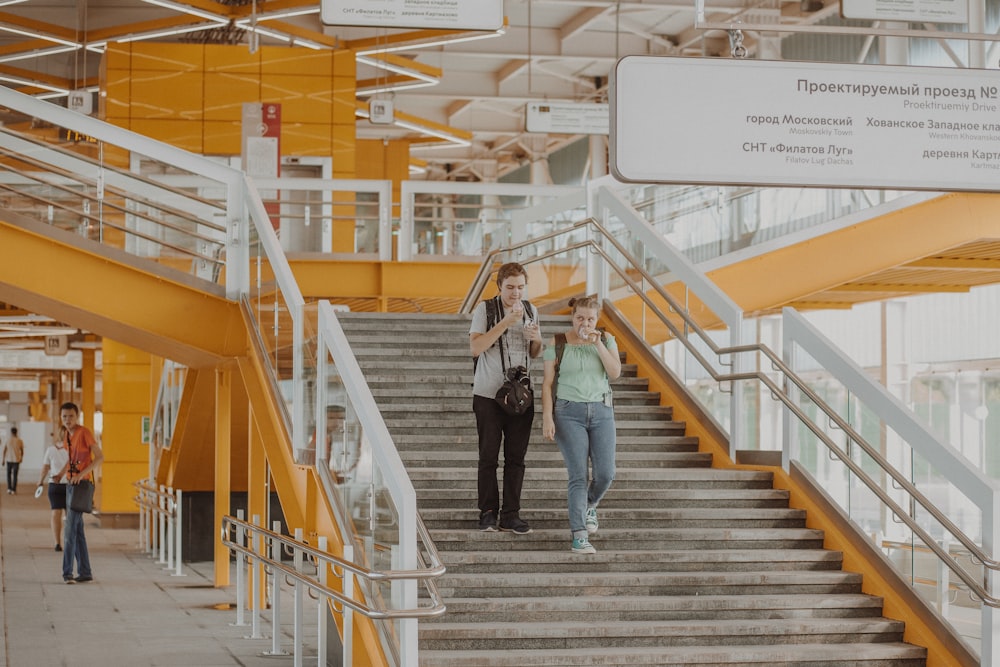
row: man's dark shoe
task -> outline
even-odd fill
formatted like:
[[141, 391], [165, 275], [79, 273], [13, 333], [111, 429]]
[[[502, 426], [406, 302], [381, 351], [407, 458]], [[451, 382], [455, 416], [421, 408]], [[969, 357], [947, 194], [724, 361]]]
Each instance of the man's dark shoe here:
[[93, 578], [89, 576], [77, 576], [74, 580], [78, 583], [82, 583], [89, 582], [93, 580]]
[[75, 584], [76, 582], [75, 578], [69, 577], [64, 577], [64, 583], [67, 584]]
[[495, 532], [497, 529], [497, 520], [496, 513], [492, 511], [484, 511], [486, 512], [481, 512], [479, 522], [479, 530], [485, 532]]
[[527, 534], [533, 531], [526, 522], [520, 519], [517, 513], [512, 513], [501, 518], [499, 525], [500, 531], [512, 532], [516, 534]]

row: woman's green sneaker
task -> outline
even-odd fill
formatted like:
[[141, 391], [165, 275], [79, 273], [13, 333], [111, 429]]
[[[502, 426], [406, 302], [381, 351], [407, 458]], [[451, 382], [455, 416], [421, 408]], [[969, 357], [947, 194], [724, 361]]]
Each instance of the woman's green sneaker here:
[[572, 551], [576, 553], [585, 554], [596, 554], [596, 549], [592, 546], [587, 538], [574, 538], [572, 542]]

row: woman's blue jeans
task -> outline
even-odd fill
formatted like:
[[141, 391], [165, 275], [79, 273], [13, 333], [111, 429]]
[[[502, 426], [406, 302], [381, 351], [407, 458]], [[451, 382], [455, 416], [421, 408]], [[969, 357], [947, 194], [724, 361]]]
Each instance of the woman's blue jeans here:
[[[568, 508], [570, 529], [574, 537], [587, 537], [585, 521], [587, 508], [596, 508], [612, 484], [615, 473], [616, 429], [613, 408], [601, 402], [582, 403], [556, 399], [553, 411], [556, 442], [562, 454], [568, 473]], [[588, 461], [592, 470], [588, 484]]]

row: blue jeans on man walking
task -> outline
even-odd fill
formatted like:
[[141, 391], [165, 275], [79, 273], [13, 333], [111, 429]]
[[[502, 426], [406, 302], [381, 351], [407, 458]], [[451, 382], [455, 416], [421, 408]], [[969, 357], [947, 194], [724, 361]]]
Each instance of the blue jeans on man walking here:
[[74, 558], [77, 564], [78, 577], [90, 579], [92, 575], [86, 538], [84, 530], [84, 514], [70, 509], [74, 485], [67, 485], [67, 498], [66, 521], [64, 540], [63, 563], [62, 567], [64, 580], [73, 579]]

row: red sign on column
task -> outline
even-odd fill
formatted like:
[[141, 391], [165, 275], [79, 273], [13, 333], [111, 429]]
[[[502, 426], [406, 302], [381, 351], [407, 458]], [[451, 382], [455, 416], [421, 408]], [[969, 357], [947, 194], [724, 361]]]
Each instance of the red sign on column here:
[[[280, 173], [280, 157], [281, 105], [270, 103], [260, 104], [246, 102], [243, 106], [243, 163], [245, 172], [252, 177], [278, 177]], [[280, 228], [280, 192], [276, 190], [261, 190], [260, 194], [275, 230]]]

